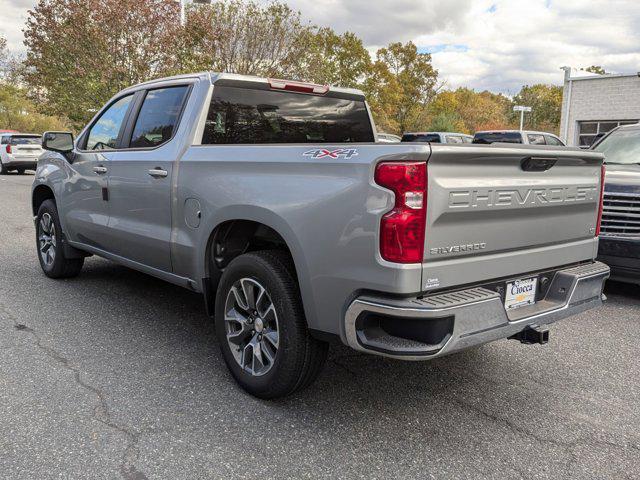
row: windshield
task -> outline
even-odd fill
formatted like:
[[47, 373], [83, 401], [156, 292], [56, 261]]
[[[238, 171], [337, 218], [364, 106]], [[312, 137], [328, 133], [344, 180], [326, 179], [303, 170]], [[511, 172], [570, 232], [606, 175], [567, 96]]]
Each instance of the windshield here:
[[20, 136], [22, 137], [15, 136], [11, 136], [11, 145], [41, 145], [41, 137], [37, 136]]
[[603, 153], [605, 156], [605, 163], [614, 164], [640, 164], [640, 129], [621, 129], [612, 133], [600, 142], [593, 150]]

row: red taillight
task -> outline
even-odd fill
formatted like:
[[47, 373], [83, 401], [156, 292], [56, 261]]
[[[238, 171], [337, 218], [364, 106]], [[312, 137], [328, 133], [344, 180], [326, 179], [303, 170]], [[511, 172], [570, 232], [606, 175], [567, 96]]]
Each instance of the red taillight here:
[[602, 218], [603, 213], [604, 197], [605, 178], [606, 172], [606, 168], [604, 163], [601, 168], [600, 196], [599, 208], [595, 235], [596, 237], [600, 235]]
[[387, 188], [395, 193], [395, 205], [393, 209], [384, 215], [381, 221], [380, 238], [380, 251], [382, 258], [388, 261], [398, 263], [418, 263], [422, 262], [424, 251], [426, 218], [427, 170], [425, 162], [382, 162], [376, 167], [375, 180], [378, 185]]
[[319, 85], [315, 84], [292, 81], [273, 79], [268, 79], [269, 84], [271, 89], [283, 90], [304, 93], [322, 95], [326, 94], [329, 90], [329, 86], [325, 85]]
[[10, 154], [12, 153], [12, 149], [10, 144], [9, 143], [6, 147], [6, 153]]

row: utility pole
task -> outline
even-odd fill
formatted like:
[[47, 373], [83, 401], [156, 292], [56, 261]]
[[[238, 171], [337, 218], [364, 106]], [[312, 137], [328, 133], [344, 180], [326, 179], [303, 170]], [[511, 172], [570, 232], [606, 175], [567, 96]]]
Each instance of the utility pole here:
[[520, 131], [524, 130], [523, 129], [524, 123], [524, 114], [525, 112], [529, 113], [533, 110], [531, 107], [523, 106], [514, 106], [512, 111], [519, 112], [520, 112]]

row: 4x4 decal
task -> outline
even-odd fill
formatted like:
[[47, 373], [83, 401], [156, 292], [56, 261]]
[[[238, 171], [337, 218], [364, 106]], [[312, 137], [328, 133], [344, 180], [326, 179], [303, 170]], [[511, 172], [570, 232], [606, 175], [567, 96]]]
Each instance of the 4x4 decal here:
[[358, 149], [352, 148], [350, 149], [336, 149], [332, 150], [324, 149], [314, 149], [308, 151], [302, 154], [315, 159], [328, 158], [336, 159], [340, 158], [349, 159], [353, 157], [358, 155]]

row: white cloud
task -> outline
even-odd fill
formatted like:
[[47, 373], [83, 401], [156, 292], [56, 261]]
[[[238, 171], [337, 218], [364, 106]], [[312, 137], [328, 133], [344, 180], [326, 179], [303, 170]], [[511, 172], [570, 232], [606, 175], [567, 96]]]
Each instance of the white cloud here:
[[[358, 34], [372, 50], [389, 42], [412, 40], [425, 50], [433, 52], [434, 64], [449, 87], [467, 86], [515, 94], [522, 84], [543, 83], [562, 83], [562, 73], [558, 68], [564, 65], [583, 67], [595, 64], [615, 72], [634, 72], [640, 70], [640, 0], [337, 0], [289, 0], [290, 5], [314, 23], [330, 26], [339, 31], [349, 30]], [[34, 0], [0, 0], [0, 33], [6, 36], [12, 49], [23, 50], [21, 29], [28, 9]]]

